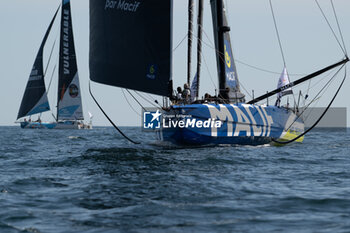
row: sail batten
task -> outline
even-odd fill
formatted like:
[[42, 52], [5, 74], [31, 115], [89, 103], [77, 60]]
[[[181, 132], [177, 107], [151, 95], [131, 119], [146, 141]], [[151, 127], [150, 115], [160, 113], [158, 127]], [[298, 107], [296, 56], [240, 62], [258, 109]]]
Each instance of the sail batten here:
[[122, 7], [123, 4], [112, 4], [118, 1], [110, 1], [90, 0], [90, 79], [96, 82], [109, 85], [141, 91], [164, 96], [169, 96], [172, 94], [170, 89], [172, 72], [172, 0], [155, 0], [123, 1], [124, 5], [128, 5], [130, 7]]
[[45, 45], [53, 24], [57, 15], [59, 8], [58, 8], [50, 23], [48, 28], [43, 39], [38, 52], [32, 68], [22, 100], [18, 114], [17, 119], [27, 116], [44, 112], [49, 111], [50, 107], [48, 101], [47, 95], [44, 78], [43, 59], [43, 53]]

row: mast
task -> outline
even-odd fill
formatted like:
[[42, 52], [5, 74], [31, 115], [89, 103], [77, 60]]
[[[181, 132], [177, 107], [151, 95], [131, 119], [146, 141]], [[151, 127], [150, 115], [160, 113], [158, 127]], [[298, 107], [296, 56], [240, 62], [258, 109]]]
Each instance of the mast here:
[[211, 0], [212, 14], [216, 54], [218, 75], [219, 85], [219, 95], [226, 103], [232, 102], [236, 103], [245, 102], [245, 95], [240, 92], [240, 88], [238, 78], [237, 71], [234, 60], [230, 38], [229, 32], [230, 28], [227, 21], [223, 0]]
[[200, 77], [201, 58], [202, 42], [202, 33], [203, 15], [203, 0], [199, 0], [198, 11], [198, 18], [197, 22], [198, 26], [197, 47], [197, 84], [196, 89], [197, 87], [196, 96], [198, 98], [199, 91]]
[[225, 58], [224, 37], [224, 33], [229, 31], [231, 29], [228, 27], [224, 27], [223, 22], [223, 4], [222, 0], [217, 0], [217, 4], [216, 11], [217, 16], [218, 44], [219, 67], [219, 95], [222, 96], [226, 96], [226, 91], [225, 93], [226, 84], [225, 86], [226, 81], [225, 68]]
[[187, 71], [188, 69], [187, 78], [187, 84], [191, 85], [190, 84], [191, 74], [191, 64], [192, 46], [193, 28], [193, 14], [194, 2], [193, 0], [189, 0], [188, 3], [188, 58]]

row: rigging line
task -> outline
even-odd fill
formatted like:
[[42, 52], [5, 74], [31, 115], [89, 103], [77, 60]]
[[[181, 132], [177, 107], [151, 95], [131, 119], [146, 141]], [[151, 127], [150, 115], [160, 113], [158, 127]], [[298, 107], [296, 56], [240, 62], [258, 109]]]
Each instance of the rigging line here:
[[312, 79], [309, 80], [307, 91], [306, 93], [308, 96], [310, 89], [310, 87]]
[[[238, 59], [234, 58], [234, 61], [241, 64], [257, 70], [262, 71], [267, 73], [276, 74], [280, 75], [281, 73], [282, 72], [273, 71], [265, 69], [252, 65], [249, 64], [242, 61]], [[219, 52], [213, 45], [209, 44], [203, 40], [202, 43], [208, 47], [214, 50], [215, 50], [216, 53], [220, 54], [220, 50]], [[294, 74], [289, 74], [289, 76], [304, 76], [307, 74], [303, 73], [299, 73], [301, 74], [292, 73]], [[210, 43], [212, 43], [204, 30], [203, 31]]]
[[336, 63], [326, 67], [313, 73], [294, 81], [286, 85], [269, 92], [252, 100], [249, 101], [248, 104], [252, 104], [260, 101], [271, 96], [280, 92], [288, 88], [295, 86], [304, 82], [310, 79], [320, 75], [328, 71], [348, 62], [349, 60], [349, 58], [347, 56], [346, 58]]
[[53, 78], [57, 65], [58, 64], [55, 64], [52, 74], [50, 80], [47, 90], [47, 92], [49, 92], [49, 88], [50, 89]]
[[91, 86], [91, 80], [89, 80], [89, 92], [94, 101], [98, 107], [104, 115], [116, 130], [126, 139], [134, 144], [140, 144], [140, 142], [137, 142], [133, 140], [124, 134], [114, 123], [105, 112], [97, 101], [92, 93]]
[[[280, 72], [272, 71], [268, 70], [255, 66], [248, 64], [237, 59], [235, 59], [236, 62], [249, 67], [254, 69], [262, 71], [267, 73], [276, 74], [280, 75], [282, 73]], [[297, 74], [293, 73], [295, 74], [287, 74], [290, 76], [304, 76], [307, 74], [303, 73], [305, 74], [299, 73], [301, 74]]]
[[[295, 94], [297, 93], [294, 93], [293, 88], [292, 86], [291, 91], [292, 89], [292, 94], [294, 102], [294, 108], [299, 108], [299, 106], [297, 104]], [[290, 83], [290, 80], [289, 75], [287, 70], [287, 76]]]
[[282, 46], [280, 37], [278, 29], [276, 20], [272, 4], [272, 0], [269, 0], [271, 11], [273, 19], [276, 32], [276, 34], [278, 39], [280, 50], [282, 57], [284, 65], [285, 68], [286, 66], [286, 62]]
[[[284, 68], [286, 68], [286, 62], [284, 53], [282, 45], [281, 40], [278, 29], [276, 20], [274, 11], [273, 9], [272, 0], [269, 0], [271, 11], [275, 28], [276, 33], [280, 49], [280, 50], [284, 65]], [[294, 94], [294, 92], [293, 94], [294, 106], [296, 106], [296, 100]], [[289, 82], [290, 82], [289, 75], [287, 71], [287, 77]], [[292, 93], [293, 91], [293, 87], [292, 89], [291, 87]]]
[[152, 102], [146, 98], [136, 91], [133, 91], [143, 99], [154, 107], [158, 108], [159, 107]]
[[[340, 71], [344, 66], [344, 65], [338, 69], [320, 90], [315, 96], [306, 106], [307, 107], [302, 107], [306, 110], [310, 105], [316, 101], [318, 101], [321, 96], [322, 96], [321, 93], [326, 91], [330, 85], [330, 84]], [[316, 83], [313, 87], [317, 86], [320, 83], [327, 77], [330, 75], [327, 75], [324, 77]], [[303, 110], [300, 115], [299, 113], [300, 117], [304, 112]], [[293, 124], [295, 121], [292, 123]]]
[[[332, 77], [323, 87], [310, 102], [307, 106], [307, 107], [303, 109], [303, 110], [290, 125], [286, 130], [286, 131], [290, 129], [292, 125], [296, 122], [296, 120], [300, 118], [300, 117], [306, 110], [311, 104], [319, 98], [322, 97], [320, 96], [322, 92], [325, 92], [328, 88], [330, 84], [334, 79], [340, 71], [344, 66], [344, 64], [343, 64]], [[319, 95], [320, 97], [318, 97]]]
[[183, 38], [173, 50], [173, 52], [181, 45], [186, 38], [187, 38], [188, 34], [186, 34]]
[[246, 93], [246, 94], [250, 96], [251, 99], [252, 97], [252, 96], [247, 90], [242, 83], [242, 82], [239, 81], [240, 86], [243, 88]]
[[[335, 72], [330, 79], [331, 80], [328, 80], [316, 95], [310, 102], [310, 103], [307, 104], [307, 108], [313, 103], [317, 101], [321, 98], [323, 94], [320, 93], [324, 92], [323, 93], [329, 88], [330, 84], [332, 81], [336, 76], [339, 72], [345, 65], [343, 65], [340, 69]], [[327, 75], [320, 80], [314, 85], [312, 86], [314, 87], [321, 83], [322, 81], [332, 73], [331, 73]], [[308, 117], [311, 113], [309, 113]]]
[[[214, 47], [213, 48], [213, 43], [208, 36], [204, 29], [203, 30], [203, 31], [206, 37], [211, 44], [211, 45], [206, 44], [208, 43], [203, 43], [205, 44], [210, 48], [215, 50], [216, 52], [216, 53], [220, 54], [220, 51], [218, 50]], [[250, 94], [238, 79], [239, 85], [241, 85], [246, 92], [251, 98], [252, 96]], [[217, 89], [215, 84], [214, 83], [215, 89]], [[234, 57], [234, 61], [238, 61], [235, 59]], [[220, 58], [222, 57], [218, 56], [220, 60]], [[211, 81], [213, 82], [212, 79]], [[227, 9], [226, 7], [225, 9]]]
[[[319, 84], [326, 78], [327, 78], [327, 77], [332, 75], [333, 71], [330, 71], [330, 73], [326, 75], [317, 82], [316, 81], [316, 85], [315, 83], [312, 88], [316, 87]], [[308, 95], [311, 88], [310, 87], [312, 79], [310, 79], [308, 83], [308, 87], [306, 93]], [[307, 107], [313, 102], [315, 98], [314, 99], [310, 101], [310, 102], [307, 106]], [[335, 73], [339, 72], [337, 71], [333, 72]], [[305, 98], [304, 100], [304, 106], [305, 104]], [[324, 84], [327, 85], [327, 84], [328, 83]]]
[[315, 1], [319, 8], [323, 16], [327, 23], [335, 38], [337, 42], [344, 54], [346, 56], [347, 53], [346, 52], [340, 42], [330, 23], [324, 12], [321, 7], [318, 1], [319, 0], [315, 0]]
[[140, 113], [136, 111], [127, 98], [123, 89], [121, 87], [122, 93], [126, 101], [130, 107], [137, 115], [141, 117], [141, 114]]
[[125, 89], [129, 94], [129, 95], [133, 96], [132, 97], [135, 101], [135, 103], [136, 101], [145, 112], [146, 110], [143, 106], [131, 92], [127, 89]]
[[312, 89], [319, 85], [322, 81], [325, 81], [323, 80], [330, 76], [334, 77], [332, 76], [334, 76], [333, 72], [336, 73], [338, 72], [334, 70], [331, 70], [328, 74], [318, 80], [310, 89]]
[[[236, 59], [234, 59], [234, 61], [250, 67], [259, 70], [270, 73], [276, 74], [280, 74], [280, 72], [275, 72], [266, 70], [253, 66], [250, 65], [246, 63], [240, 61]], [[216, 51], [216, 53], [221, 54], [221, 52], [216, 49], [216, 48], [202, 40], [202, 43], [206, 45], [210, 48]], [[250, 97], [252, 97], [251, 95], [242, 84], [239, 80], [239, 83]], [[287, 74], [290, 76], [301, 76], [305, 74], [303, 74]], [[204, 30], [203, 31], [210, 43], [212, 43]], [[220, 55], [219, 58], [220, 60]]]
[[333, 1], [334, 0], [331, 0], [332, 7], [333, 11], [337, 24], [337, 25], [340, 35], [343, 45], [343, 47], [345, 51], [345, 55], [347, 56], [347, 51], [346, 46], [345, 44], [343, 35], [342, 31], [340, 27], [339, 21], [336, 13], [335, 7]]
[[[46, 74], [49, 66], [50, 62], [53, 52], [53, 51], [55, 47], [56, 41], [57, 43], [57, 37], [58, 39], [60, 27], [59, 27], [55, 30], [57, 30], [56, 33], [55, 40], [51, 49], [50, 55], [48, 61], [48, 62], [45, 69], [44, 76], [44, 78]], [[60, 4], [57, 10], [58, 11], [61, 6], [61, 4]], [[56, 63], [57, 65], [57, 62], [58, 58], [57, 57], [55, 65]]]
[[149, 100], [151, 100], [156, 103], [157, 102], [159, 101], [155, 98], [153, 97], [152, 96], [152, 95], [148, 93], [144, 93], [148, 96]]
[[[318, 98], [312, 100], [307, 106], [307, 108], [313, 103], [315, 103], [315, 105], [313, 106], [317, 107], [318, 103], [319, 105], [320, 99], [322, 97], [318, 97]], [[312, 112], [311, 110], [307, 115], [303, 116], [303, 121], [304, 119], [307, 120], [309, 118]]]
[[[53, 69], [49, 84], [47, 90], [47, 92], [48, 94], [53, 80], [53, 76], [54, 77], [57, 66], [59, 56], [57, 56], [54, 68]], [[55, 108], [53, 109], [52, 109], [51, 113], [55, 120], [57, 121], [57, 119], [54, 114], [53, 112]], [[54, 95], [53, 98], [51, 102], [52, 103], [54, 103], [56, 99], [55, 99]]]
[[[154, 103], [158, 104], [162, 109], [162, 107], [159, 103], [157, 99], [151, 96], [150, 94], [146, 93], [144, 94], [148, 94], [147, 95], [151, 101], [152, 100]], [[157, 107], [158, 107], [158, 106], [157, 105]]]
[[205, 56], [204, 57], [202, 52], [202, 57], [204, 61], [204, 63], [208, 72], [209, 76], [211, 81], [214, 86], [215, 89], [217, 89], [217, 87], [214, 81], [213, 80], [212, 76], [209, 69], [208, 65], [206, 61]]
[[45, 69], [44, 76], [46, 75], [47, 70], [50, 63], [53, 52], [56, 42], [57, 38], [56, 38], [51, 49], [50, 55], [48, 61], [48, 62]]
[[323, 117], [327, 112], [330, 107], [334, 101], [339, 92], [343, 85], [347, 75], [346, 72], [346, 68], [345, 71], [344, 77], [341, 83], [334, 96], [330, 102], [325, 110], [316, 122], [307, 130], [306, 131], [295, 138], [291, 140], [287, 141], [279, 141], [272, 138], [272, 141], [276, 143], [283, 144], [288, 144], [297, 140], [302, 137], [310, 131], [320, 122]]
[[[280, 74], [280, 72], [272, 71], [257, 67], [257, 66], [250, 65], [246, 63], [235, 58], [234, 57], [234, 61], [241, 64], [257, 70], [259, 70], [268, 73], [276, 74]], [[213, 44], [213, 43], [208, 36], [205, 30], [203, 30], [204, 34], [208, 40], [211, 44], [209, 44], [204, 41], [201, 42], [210, 48], [214, 50], [215, 50], [216, 53], [220, 54], [221, 52], [216, 49]], [[289, 76], [303, 76], [307, 74], [305, 74], [289, 74]]]
[[[238, 59], [234, 58], [234, 61], [241, 64], [257, 70], [259, 70], [267, 73], [276, 74], [280, 74], [280, 72], [272, 71], [268, 70], [255, 66], [248, 64]], [[206, 43], [204, 40], [201, 42], [210, 48], [216, 51], [216, 53], [220, 54], [220, 51], [219, 51], [215, 48], [213, 43], [210, 39], [205, 30], [203, 28], [204, 35], [205, 35], [207, 39], [211, 44]], [[303, 73], [297, 74], [293, 73], [294, 74], [287, 74], [290, 76], [304, 76], [308, 74]]]
[[[211, 44], [210, 46], [212, 46], [213, 47], [214, 46], [214, 43], [211, 40], [204, 29], [204, 28], [202, 28], [202, 30], [203, 31], [206, 38], [208, 39], [208, 40]], [[202, 26], [203, 27], [203, 26]]]

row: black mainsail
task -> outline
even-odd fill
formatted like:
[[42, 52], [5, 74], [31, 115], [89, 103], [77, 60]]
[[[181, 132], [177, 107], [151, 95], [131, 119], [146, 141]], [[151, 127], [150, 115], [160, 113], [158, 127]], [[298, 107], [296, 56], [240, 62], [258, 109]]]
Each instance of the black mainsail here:
[[27, 116], [44, 112], [49, 111], [50, 107], [48, 101], [46, 89], [44, 80], [43, 57], [43, 53], [44, 47], [56, 17], [59, 9], [58, 8], [47, 30], [43, 39], [32, 68], [31, 72], [25, 91], [18, 114], [17, 119]]
[[164, 96], [172, 96], [172, 91], [172, 0], [121, 0], [117, 1], [109, 0], [104, 1], [98, 0], [90, 0], [90, 79], [96, 82], [109, 85], [131, 89]]
[[58, 89], [57, 112], [57, 120], [82, 120], [84, 119], [83, 115], [82, 104], [79, 80], [76, 57], [74, 42], [71, 11], [70, 4], [70, 0], [63, 0], [62, 3], [61, 22], [60, 37], [59, 64], [59, 76]]
[[218, 72], [219, 82], [220, 96], [225, 99], [235, 102], [244, 102], [244, 95], [240, 91], [240, 87], [238, 79], [237, 71], [234, 60], [232, 50], [229, 32], [230, 28], [228, 26], [223, 0], [211, 0], [212, 13], [215, 43]]

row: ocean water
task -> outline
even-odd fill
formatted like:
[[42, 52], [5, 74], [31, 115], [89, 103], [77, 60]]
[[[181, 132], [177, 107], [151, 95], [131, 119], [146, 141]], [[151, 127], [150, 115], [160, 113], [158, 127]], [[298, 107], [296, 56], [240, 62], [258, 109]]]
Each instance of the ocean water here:
[[127, 135], [144, 143], [136, 146], [128, 143], [111, 127], [97, 128], [90, 130], [24, 130], [17, 127], [0, 127], [0, 232], [261, 232], [350, 232], [350, 130], [314, 130], [309, 133], [302, 144], [294, 144], [281, 147], [269, 146], [232, 146], [193, 148], [173, 148], [156, 142], [153, 133], [141, 132], [139, 128], [123, 128]]

